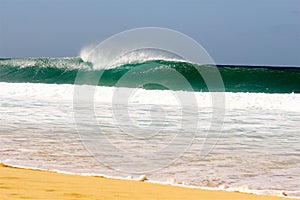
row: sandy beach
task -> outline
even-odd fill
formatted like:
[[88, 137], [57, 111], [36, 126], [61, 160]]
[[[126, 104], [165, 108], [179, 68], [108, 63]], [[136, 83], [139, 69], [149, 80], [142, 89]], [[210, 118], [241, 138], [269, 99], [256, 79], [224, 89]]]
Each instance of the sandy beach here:
[[181, 187], [144, 182], [138, 181], [122, 180], [99, 177], [91, 177], [76, 175], [63, 174], [54, 172], [16, 168], [0, 164], [0, 199], [4, 200], [15, 199], [100, 199], [182, 199], [223, 200], [227, 199], [234, 200], [268, 200], [272, 200], [287, 199], [282, 197], [266, 196], [235, 192], [213, 191]]

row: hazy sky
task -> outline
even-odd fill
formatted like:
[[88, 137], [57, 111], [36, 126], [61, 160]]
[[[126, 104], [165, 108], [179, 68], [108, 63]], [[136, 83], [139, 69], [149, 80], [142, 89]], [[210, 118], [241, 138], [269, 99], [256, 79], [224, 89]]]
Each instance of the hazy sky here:
[[79, 1], [73, 0], [0, 0], [0, 57], [56, 57], [77, 56], [84, 46], [101, 41], [112, 35], [125, 30], [138, 27], [153, 26], [164, 27], [174, 29], [186, 34], [198, 41], [208, 52], [216, 63], [231, 64], [255, 64], [284, 65], [300, 65], [300, 0], [185, 0], [180, 1], [172, 0], [113, 0], [101, 1], [83, 0]]

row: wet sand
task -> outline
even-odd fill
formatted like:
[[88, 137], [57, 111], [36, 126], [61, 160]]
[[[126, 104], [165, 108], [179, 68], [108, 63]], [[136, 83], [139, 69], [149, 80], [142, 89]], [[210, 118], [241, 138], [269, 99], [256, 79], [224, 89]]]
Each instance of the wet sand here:
[[101, 199], [152, 199], [175, 199], [216, 200], [272, 200], [287, 199], [283, 197], [279, 197], [259, 195], [241, 193], [237, 192], [215, 191], [181, 187], [138, 181], [113, 179], [109, 178], [63, 174], [54, 172], [28, 169], [15, 168], [0, 164], [0, 200], [21, 199], [88, 199], [92, 200]]

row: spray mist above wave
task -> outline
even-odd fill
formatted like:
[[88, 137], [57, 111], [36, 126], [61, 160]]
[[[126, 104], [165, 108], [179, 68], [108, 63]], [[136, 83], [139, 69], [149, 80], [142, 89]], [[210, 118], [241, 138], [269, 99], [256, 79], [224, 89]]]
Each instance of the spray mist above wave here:
[[24, 68], [39, 68], [37, 69], [53, 68], [69, 70], [76, 69], [91, 69], [92, 65], [92, 63], [83, 61], [81, 58], [77, 57], [72, 57], [54, 58], [50, 58], [45, 57], [41, 58], [10, 58], [0, 59], [0, 65], [2, 68], [6, 67], [23, 69]]
[[110, 56], [102, 56], [104, 55], [108, 55], [109, 53], [110, 52], [100, 53], [95, 52], [94, 53], [92, 45], [87, 47], [83, 48], [80, 53], [80, 58], [84, 61], [93, 63], [93, 68], [94, 70], [105, 69], [110, 69], [122, 66], [122, 65], [133, 64], [143, 63], [149, 61], [159, 61], [157, 60], [166, 61], [183, 62], [187, 62], [183, 57], [178, 55], [178, 54], [161, 49], [149, 48], [137, 49], [133, 51], [126, 52], [120, 56], [115, 58], [112, 60], [107, 60]]

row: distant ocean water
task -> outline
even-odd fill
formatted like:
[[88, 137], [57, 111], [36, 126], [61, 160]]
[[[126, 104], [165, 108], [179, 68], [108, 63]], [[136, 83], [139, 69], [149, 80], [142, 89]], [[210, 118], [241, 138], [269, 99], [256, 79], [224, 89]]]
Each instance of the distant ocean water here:
[[[104, 133], [118, 139], [113, 144], [129, 151], [146, 148], [147, 141], [142, 141], [129, 137], [125, 137], [113, 117], [111, 102], [115, 90], [128, 91], [130, 87], [135, 87], [134, 79], [117, 84], [121, 77], [132, 69], [137, 69], [135, 76], [146, 80], [155, 70], [156, 80], [172, 80], [172, 91], [160, 85], [148, 84], [138, 88], [128, 104], [121, 105], [120, 109], [129, 110], [135, 123], [153, 129], [164, 129], [164, 135], [157, 136], [161, 144], [168, 144], [166, 137], [178, 130], [178, 122], [181, 116], [181, 108], [174, 95], [193, 93], [197, 100], [199, 108], [197, 117], [201, 124], [196, 133], [196, 138], [184, 154], [165, 168], [145, 175], [152, 181], [176, 183], [193, 186], [277, 195], [284, 193], [291, 197], [300, 197], [300, 93], [300, 68], [284, 67], [228, 66], [217, 66], [224, 81], [226, 102], [224, 123], [222, 133], [207, 156], [199, 156], [203, 142], [207, 138], [205, 134], [210, 123], [211, 106], [211, 98], [206, 85], [202, 78], [197, 72], [197, 68], [209, 71], [211, 66], [198, 65], [178, 60], [152, 59], [118, 64], [106, 69], [98, 69], [92, 63], [79, 58], [21, 58], [19, 59], [0, 59], [0, 162], [24, 167], [46, 169], [85, 174], [94, 174], [125, 178], [129, 176], [138, 176], [137, 174], [113, 170], [97, 160], [86, 149], [76, 129], [74, 118], [73, 99], [74, 83], [79, 70], [88, 77], [94, 78], [102, 74], [95, 91], [95, 114], [98, 124]], [[174, 81], [174, 77], [167, 76], [166, 69], [174, 69], [184, 76], [194, 90]], [[150, 114], [154, 116], [166, 115], [167, 125], [152, 121]], [[114, 165], [124, 165], [127, 161], [125, 156], [114, 160]], [[215, 87], [211, 92], [219, 92], [223, 89]], [[92, 138], [95, 133], [87, 129], [87, 133]], [[157, 163], [166, 155], [158, 155]], [[191, 130], [181, 130], [184, 135]], [[114, 156], [112, 151], [106, 158]]]

